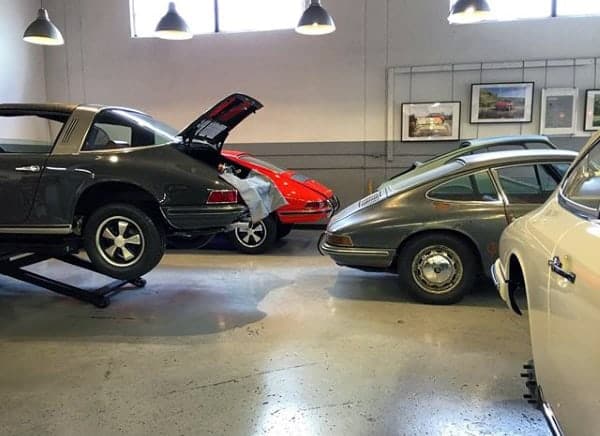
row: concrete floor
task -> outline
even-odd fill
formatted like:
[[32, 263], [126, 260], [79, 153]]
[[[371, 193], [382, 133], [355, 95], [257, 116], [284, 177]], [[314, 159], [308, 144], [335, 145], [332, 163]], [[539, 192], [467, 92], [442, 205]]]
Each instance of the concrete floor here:
[[[395, 276], [365, 273], [336, 267], [329, 259], [316, 255], [316, 232], [295, 231], [270, 255], [251, 257], [224, 250], [170, 253], [156, 271], [148, 275], [148, 287], [118, 295], [109, 308], [102, 310], [0, 277], [0, 434], [63, 435], [104, 434], [229, 435], [548, 435], [542, 415], [525, 404], [519, 366], [531, 356], [527, 322], [508, 313], [488, 282], [458, 306], [434, 307], [414, 303], [398, 288]], [[102, 280], [52, 263], [38, 268], [77, 283]]]

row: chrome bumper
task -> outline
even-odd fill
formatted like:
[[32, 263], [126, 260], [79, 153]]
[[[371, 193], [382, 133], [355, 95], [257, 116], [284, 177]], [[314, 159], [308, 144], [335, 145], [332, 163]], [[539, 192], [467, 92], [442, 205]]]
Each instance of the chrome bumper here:
[[319, 252], [332, 258], [336, 264], [343, 266], [358, 267], [364, 267], [386, 269], [390, 267], [394, 260], [396, 252], [392, 249], [380, 249], [353, 247], [342, 247], [330, 245], [321, 237], [319, 244]]
[[495, 286], [500, 296], [505, 303], [512, 309], [511, 304], [509, 293], [509, 288], [505, 273], [502, 266], [501, 260], [497, 259], [491, 266], [491, 276]]

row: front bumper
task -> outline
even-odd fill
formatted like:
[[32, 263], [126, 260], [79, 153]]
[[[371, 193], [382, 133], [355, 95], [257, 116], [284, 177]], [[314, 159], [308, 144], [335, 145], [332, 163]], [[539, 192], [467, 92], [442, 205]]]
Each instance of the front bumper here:
[[505, 303], [511, 308], [511, 303], [510, 299], [508, 282], [500, 259], [497, 259], [491, 267], [491, 273], [492, 279], [498, 291], [500, 296]]
[[394, 260], [396, 252], [392, 249], [381, 249], [354, 247], [341, 247], [328, 244], [322, 236], [319, 245], [319, 251], [323, 254], [330, 256], [337, 265], [361, 268], [373, 268], [385, 270], [391, 266]]

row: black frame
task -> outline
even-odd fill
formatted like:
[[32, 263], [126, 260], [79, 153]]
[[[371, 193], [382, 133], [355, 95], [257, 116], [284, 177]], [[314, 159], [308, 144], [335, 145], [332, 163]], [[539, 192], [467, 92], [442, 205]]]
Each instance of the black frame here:
[[[533, 119], [533, 108], [535, 92], [535, 82], [531, 81], [526, 82], [502, 82], [480, 83], [475, 83], [471, 85], [470, 115], [469, 120], [470, 124], [525, 124], [532, 123]], [[482, 87], [483, 86], [503, 86], [506, 85], [531, 85], [531, 106], [528, 119], [521, 121], [522, 120], [510, 121], [500, 121], [496, 120], [488, 121], [473, 121], [473, 106], [474, 90], [476, 86]]]
[[[461, 141], [461, 129], [462, 101], [432, 101], [430, 102], [407, 102], [401, 104], [401, 111], [400, 136], [401, 142], [413, 143], [422, 142], [444, 142]], [[408, 105], [432, 105], [437, 103], [442, 104], [458, 104], [458, 138], [440, 139], [425, 139], [405, 140], [403, 135], [404, 125], [404, 107]], [[453, 123], [454, 121], [454, 114], [453, 116]]]
[[583, 126], [583, 130], [586, 132], [595, 132], [600, 131], [600, 127], [596, 128], [588, 128], [588, 118], [589, 100], [589, 94], [592, 92], [596, 92], [600, 95], [600, 89], [588, 89], [586, 90], [585, 99], [585, 104], [583, 121], [584, 125]]

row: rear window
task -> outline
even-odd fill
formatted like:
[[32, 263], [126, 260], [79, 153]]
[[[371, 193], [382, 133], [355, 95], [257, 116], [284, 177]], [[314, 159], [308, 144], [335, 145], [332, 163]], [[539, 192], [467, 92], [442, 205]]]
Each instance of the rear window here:
[[5, 116], [0, 118], [0, 153], [28, 153], [47, 154], [51, 152], [55, 141], [62, 128], [65, 123], [35, 116]]
[[279, 173], [284, 172], [285, 170], [276, 166], [274, 164], [264, 161], [253, 156], [247, 155], [242, 155], [241, 154], [240, 159], [248, 162], [252, 164], [266, 168], [274, 172]]

